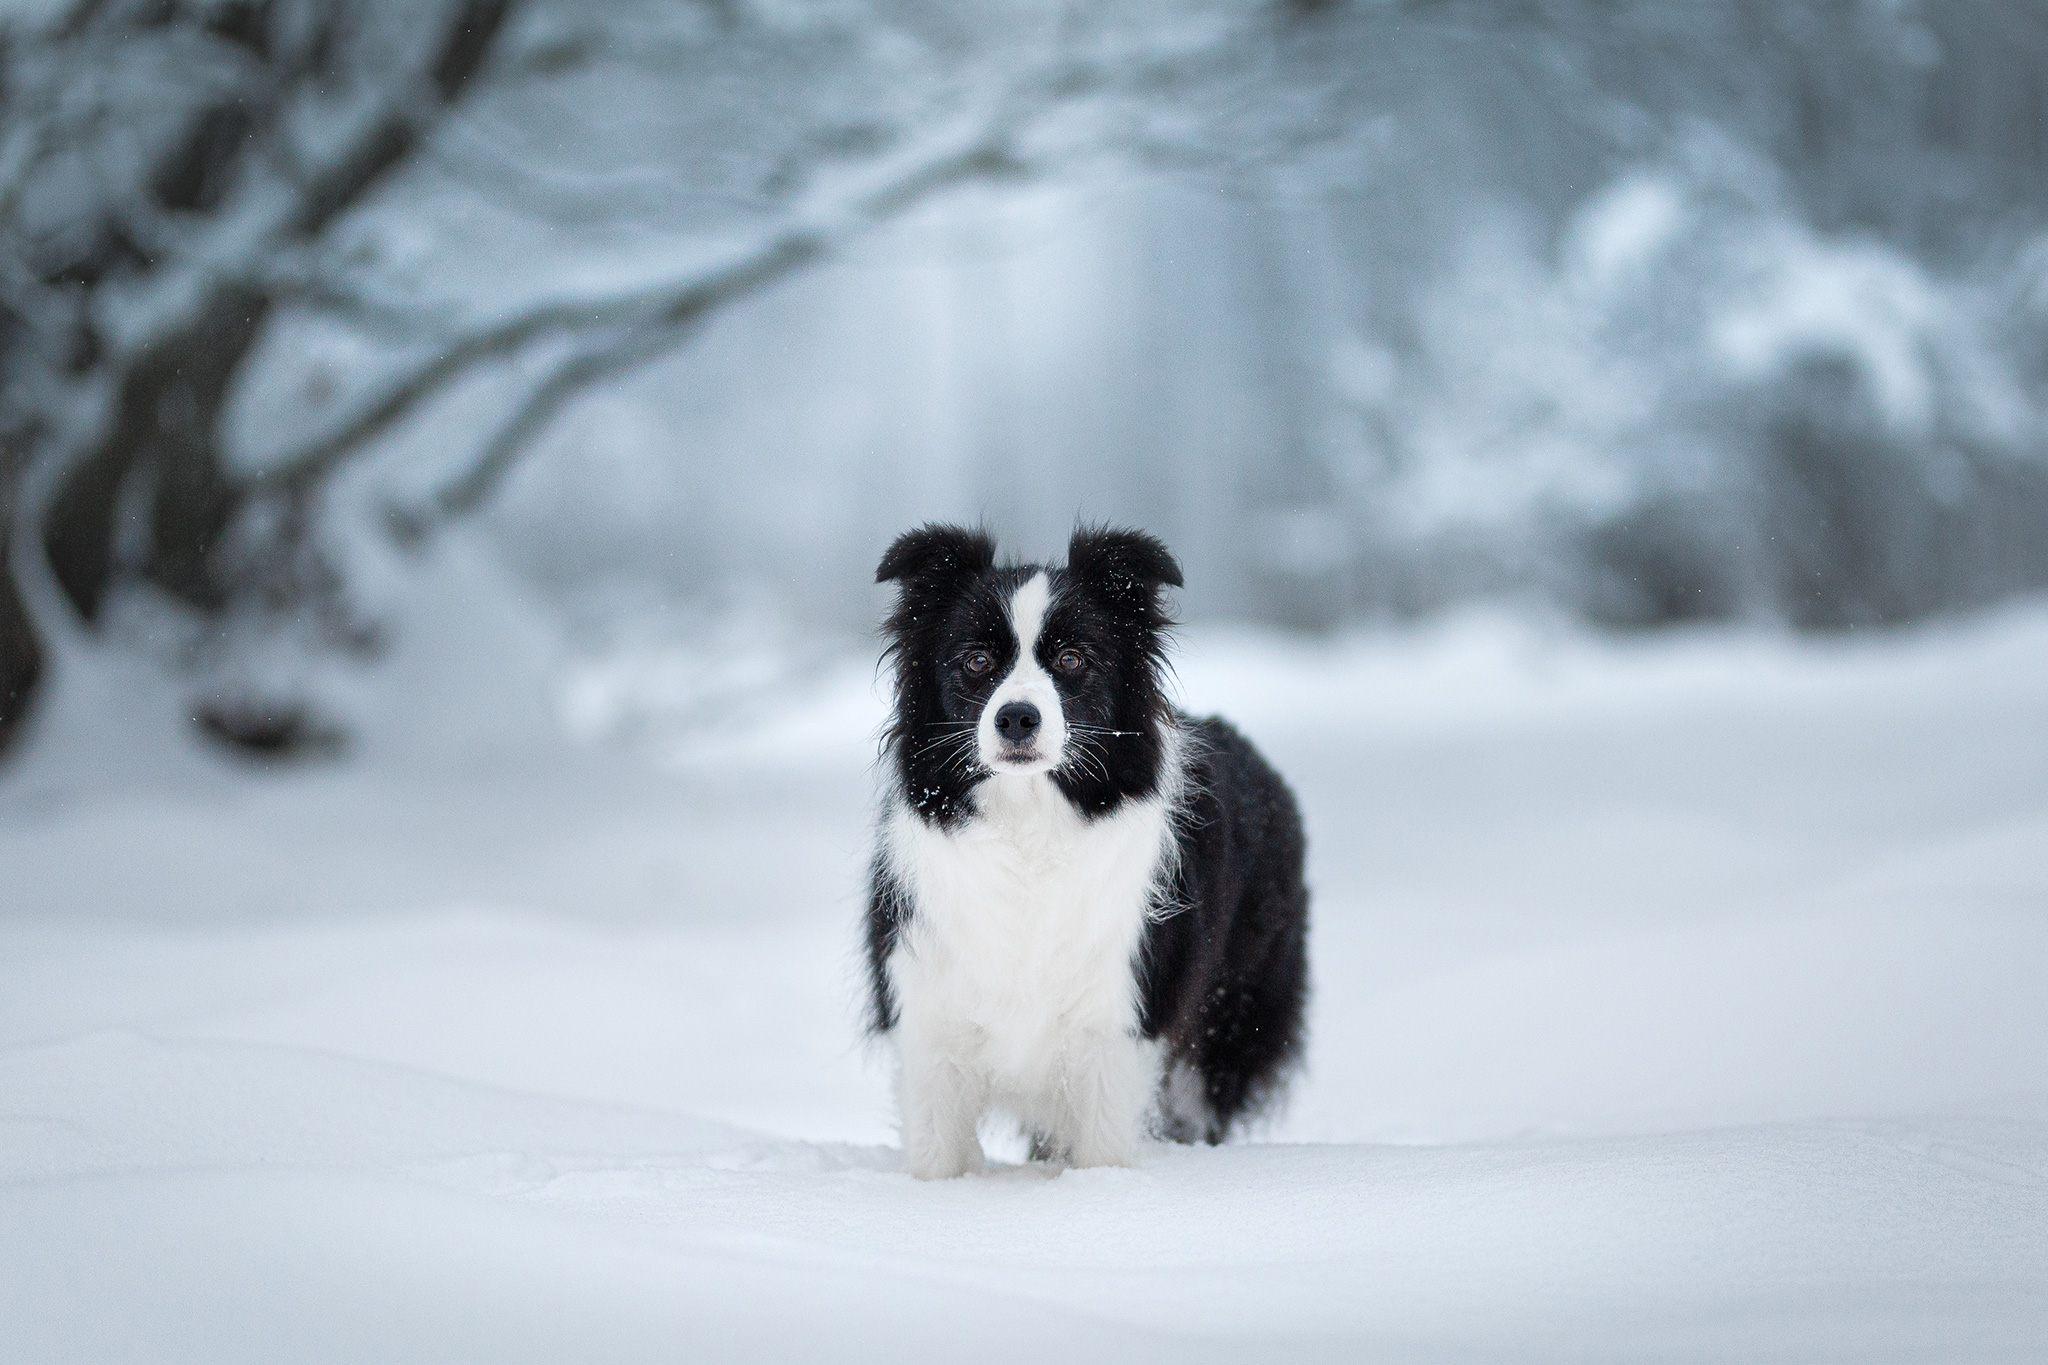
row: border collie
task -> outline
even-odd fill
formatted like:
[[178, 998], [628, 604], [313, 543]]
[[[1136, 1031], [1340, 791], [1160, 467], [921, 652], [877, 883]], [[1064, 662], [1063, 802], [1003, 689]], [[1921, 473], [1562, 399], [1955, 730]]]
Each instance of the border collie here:
[[1161, 542], [1138, 531], [1082, 528], [1071, 539], [1066, 566], [999, 566], [987, 533], [930, 524], [899, 537], [881, 561], [876, 581], [900, 583], [900, 599], [884, 630], [896, 681], [896, 713], [883, 741], [887, 775], [872, 870], [867, 942], [873, 1029], [895, 1044], [899, 1117], [910, 1173], [931, 1180], [980, 1168], [979, 1122], [992, 1108], [1015, 1116], [1030, 1138], [1032, 1158], [1088, 1166], [1132, 1164], [1146, 1135], [1218, 1143], [1275, 1096], [1303, 1049], [1307, 911], [1301, 819], [1288, 788], [1245, 739], [1220, 719], [1190, 720], [1163, 695], [1167, 619], [1159, 592], [1183, 582], [1177, 563]]

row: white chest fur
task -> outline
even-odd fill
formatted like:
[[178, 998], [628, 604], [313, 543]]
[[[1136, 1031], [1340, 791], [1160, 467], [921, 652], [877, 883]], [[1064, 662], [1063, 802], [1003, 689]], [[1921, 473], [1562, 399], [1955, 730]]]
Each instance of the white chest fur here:
[[979, 816], [951, 833], [930, 827], [899, 805], [883, 824], [884, 851], [914, 910], [887, 968], [898, 1011], [899, 1101], [912, 1171], [921, 1175], [949, 1175], [979, 1164], [975, 1125], [988, 1106], [1001, 1106], [1058, 1142], [1078, 1164], [1128, 1163], [1133, 1157], [1158, 1080], [1156, 1050], [1140, 1041], [1134, 958], [1173, 849], [1170, 802], [1165, 796], [1129, 802], [1094, 822], [1083, 819], [1043, 774], [996, 776], [981, 785]]

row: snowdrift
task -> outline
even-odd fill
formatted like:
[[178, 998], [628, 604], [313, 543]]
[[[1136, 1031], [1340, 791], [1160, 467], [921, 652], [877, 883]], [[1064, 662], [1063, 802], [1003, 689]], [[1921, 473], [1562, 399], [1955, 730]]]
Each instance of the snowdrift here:
[[1313, 646], [1257, 635], [1194, 633], [1179, 671], [1188, 705], [1230, 713], [1298, 784], [1311, 829], [1317, 987], [1310, 1072], [1260, 1141], [1224, 1149], [1154, 1148], [1140, 1170], [1062, 1172], [1023, 1163], [1010, 1135], [990, 1132], [991, 1174], [924, 1186], [900, 1173], [882, 1061], [860, 1047], [852, 960], [873, 731], [882, 711], [867, 662], [853, 661], [720, 734], [642, 732], [658, 760], [581, 749], [425, 754], [377, 749], [327, 771], [261, 774], [198, 765], [113, 787], [43, 765], [0, 785], [0, 1311], [9, 1357], [36, 1361], [891, 1360], [962, 1350], [979, 1359], [2036, 1360], [2048, 1331], [2048, 705], [2048, 617], [2036, 607], [1933, 631], [1822, 642], [1709, 632], [1616, 644], [1482, 620]]

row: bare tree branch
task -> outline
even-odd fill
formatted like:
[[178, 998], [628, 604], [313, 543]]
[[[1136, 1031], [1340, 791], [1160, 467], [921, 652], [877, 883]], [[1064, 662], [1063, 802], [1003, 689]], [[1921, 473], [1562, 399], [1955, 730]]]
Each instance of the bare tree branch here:
[[567, 363], [529, 398], [539, 402], [536, 415], [523, 406], [481, 455], [479, 467], [453, 487], [478, 489], [475, 496], [455, 491], [435, 500], [452, 513], [472, 508], [526, 444], [578, 389], [621, 368], [629, 368], [676, 346], [703, 317], [790, 274], [870, 227], [965, 179], [1018, 172], [1004, 128], [907, 159], [895, 172], [830, 210], [798, 215], [726, 263], [690, 277], [612, 298], [548, 303], [444, 345], [434, 358], [326, 436], [271, 466], [259, 481], [296, 496], [485, 361], [513, 354], [536, 341], [553, 336], [615, 333], [619, 340]]
[[695, 328], [685, 321], [650, 330], [635, 330], [607, 344], [581, 349], [556, 365], [546, 378], [532, 388], [475, 458], [468, 469], [434, 494], [427, 508], [416, 511], [393, 511], [393, 523], [406, 539], [418, 540], [443, 523], [476, 510], [490, 495], [528, 449], [565, 408], [597, 381], [617, 376], [672, 352]]
[[[356, 141], [353, 149], [307, 186], [287, 229], [292, 237], [307, 238], [318, 234], [342, 212], [361, 200], [365, 193], [418, 145], [424, 127], [417, 103], [390, 109]], [[424, 107], [435, 112], [449, 104], [479, 69], [494, 39], [511, 12], [511, 0], [463, 0], [427, 78], [431, 96]]]

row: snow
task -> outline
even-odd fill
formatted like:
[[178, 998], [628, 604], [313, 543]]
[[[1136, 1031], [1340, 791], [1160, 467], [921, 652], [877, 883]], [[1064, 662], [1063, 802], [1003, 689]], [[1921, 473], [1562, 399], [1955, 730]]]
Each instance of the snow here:
[[1313, 644], [1248, 631], [1190, 631], [1178, 675], [1188, 704], [1231, 714], [1298, 786], [1311, 831], [1317, 987], [1310, 1068], [1289, 1111], [1256, 1141], [1223, 1149], [1152, 1148], [1140, 1169], [1057, 1173], [1010, 1158], [987, 1175], [927, 1186], [901, 1174], [883, 1061], [860, 1045], [854, 946], [878, 699], [870, 659], [816, 672], [714, 733], [630, 725], [643, 750], [449, 743], [416, 725], [330, 769], [274, 774], [192, 762], [111, 782], [38, 755], [0, 783], [0, 1356], [27, 1361], [909, 1360], [951, 1349], [989, 1360], [2039, 1360], [2048, 1326], [2048, 609], [2037, 606], [1909, 633], [1815, 641], [1718, 630], [1611, 641], [1485, 617]]

